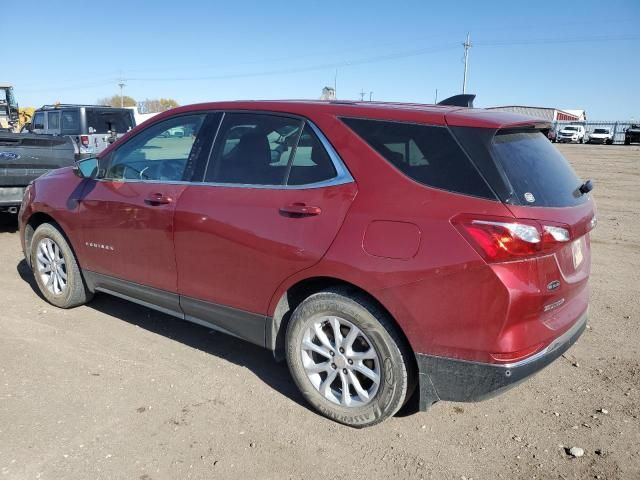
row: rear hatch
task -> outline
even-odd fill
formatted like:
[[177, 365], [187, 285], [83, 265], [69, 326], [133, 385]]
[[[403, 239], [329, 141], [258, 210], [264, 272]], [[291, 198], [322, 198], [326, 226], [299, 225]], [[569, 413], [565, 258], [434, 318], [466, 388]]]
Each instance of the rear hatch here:
[[86, 112], [85, 119], [86, 123], [84, 131], [86, 135], [80, 135], [80, 142], [82, 153], [90, 153], [96, 155], [100, 153], [113, 142], [135, 127], [135, 121], [132, 109], [122, 108], [86, 108]]
[[[588, 299], [588, 279], [590, 271], [590, 244], [588, 232], [595, 226], [595, 207], [589, 191], [591, 187], [578, 177], [568, 162], [542, 132], [549, 125], [535, 119], [511, 118], [502, 119], [499, 114], [483, 120], [481, 128], [470, 126], [477, 122], [469, 115], [450, 121], [450, 128], [496, 195], [513, 215], [514, 220], [498, 221], [477, 222], [465, 228], [477, 237], [472, 240], [496, 248], [496, 257], [485, 256], [486, 260], [494, 265], [494, 270], [511, 285], [517, 285], [509, 323], [531, 322], [527, 330], [539, 338], [544, 333], [533, 326], [541, 321], [549, 331], [557, 334], [569, 328], [577, 318], [586, 311]], [[499, 251], [504, 246], [507, 253]], [[508, 241], [514, 241], [511, 248]], [[547, 340], [553, 336], [549, 332]]]

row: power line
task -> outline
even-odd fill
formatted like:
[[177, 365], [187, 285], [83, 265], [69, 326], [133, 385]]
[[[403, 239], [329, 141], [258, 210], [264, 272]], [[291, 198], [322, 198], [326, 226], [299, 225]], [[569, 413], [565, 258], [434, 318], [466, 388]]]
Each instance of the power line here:
[[[433, 53], [442, 52], [458, 48], [455, 43], [432, 47], [368, 57], [352, 60], [298, 67], [292, 67], [272, 70], [221, 75], [201, 76], [134, 78], [129, 78], [128, 81], [144, 81], [148, 82], [177, 81], [216, 80], [244, 78], [290, 74], [329, 69], [334, 69], [388, 61]], [[602, 36], [586, 36], [563, 38], [547, 38], [515, 40], [475, 41], [473, 46], [480, 47], [493, 47], [523, 45], [574, 43], [599, 42], [632, 41], [640, 39], [640, 35], [634, 34], [625, 34], [614, 36], [610, 35]], [[114, 84], [114, 78], [105, 78], [101, 81], [82, 84], [55, 86], [50, 85], [46, 88], [20, 89], [24, 92], [53, 92], [85, 89]], [[296, 61], [296, 57], [290, 58]]]
[[556, 38], [545, 38], [522, 40], [509, 40], [485, 41], [475, 42], [475, 46], [481, 46], [485, 47], [489, 46], [508, 46], [527, 45], [550, 44], [576, 43], [591, 42], [605, 42], [628, 41], [640, 39], [640, 35], [634, 34], [625, 34], [621, 35], [587, 36]]
[[[204, 70], [219, 69], [225, 67], [235, 67], [242, 65], [270, 64], [313, 57], [334, 56], [350, 52], [356, 52], [373, 49], [377, 50], [389, 46], [421, 43], [427, 40], [435, 38], [442, 38], [441, 35], [432, 34], [430, 35], [420, 35], [416, 37], [388, 42], [372, 43], [355, 47], [342, 47], [338, 50], [318, 50], [314, 52], [308, 52], [294, 56], [285, 56], [270, 58], [263, 58], [245, 61], [238, 61], [234, 60], [232, 64], [223, 65], [219, 63], [211, 65], [203, 65], [160, 67], [126, 69], [129, 74], [137, 72], [164, 72], [190, 70]], [[633, 22], [635, 19], [624, 18], [600, 19], [596, 22], [590, 21], [574, 21], [554, 23], [556, 28], [591, 25], [616, 24]], [[517, 23], [499, 27], [480, 27], [474, 28], [474, 34], [488, 31], [492, 33], [504, 31], [510, 31], [515, 29], [520, 33], [528, 28], [536, 28], [529, 23], [521, 25]], [[110, 71], [99, 75], [102, 77], [110, 75], [115, 76], [118, 72]], [[505, 40], [506, 44], [513, 43]], [[452, 36], [458, 33], [451, 32]]]
[[129, 78], [129, 80], [154, 82], [157, 81], [182, 81], [205, 80], [232, 79], [295, 73], [348, 67], [405, 58], [450, 50], [457, 48], [454, 44], [449, 44], [442, 46], [425, 48], [376, 56], [369, 57], [353, 60], [347, 60], [338, 62], [299, 67], [294, 67], [265, 71], [207, 76], [164, 77], [145, 77]]

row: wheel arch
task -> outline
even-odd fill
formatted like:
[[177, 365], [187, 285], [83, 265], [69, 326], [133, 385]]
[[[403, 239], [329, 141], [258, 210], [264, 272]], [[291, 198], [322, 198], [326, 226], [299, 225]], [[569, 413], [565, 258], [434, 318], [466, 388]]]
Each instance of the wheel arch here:
[[38, 227], [43, 224], [48, 223], [56, 227], [67, 242], [81, 270], [81, 264], [73, 243], [65, 231], [62, 225], [51, 215], [45, 212], [34, 212], [25, 223], [24, 228], [25, 259], [31, 268], [31, 244], [33, 236]]
[[273, 351], [274, 357], [279, 361], [284, 359], [285, 337], [287, 326], [292, 313], [299, 304], [312, 294], [331, 289], [342, 288], [353, 294], [365, 296], [384, 312], [395, 327], [404, 344], [407, 351], [411, 353], [412, 359], [415, 363], [415, 357], [409, 341], [401, 325], [385, 305], [374, 295], [354, 283], [339, 278], [328, 276], [315, 276], [300, 280], [288, 287], [279, 298], [267, 325], [266, 338], [266, 347]]

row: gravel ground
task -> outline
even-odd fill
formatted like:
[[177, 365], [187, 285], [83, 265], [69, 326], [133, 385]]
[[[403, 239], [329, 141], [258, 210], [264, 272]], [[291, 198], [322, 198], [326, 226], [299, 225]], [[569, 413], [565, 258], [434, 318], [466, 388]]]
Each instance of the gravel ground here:
[[331, 478], [546, 479], [640, 479], [640, 287], [640, 147], [565, 145], [560, 147], [582, 177], [594, 179], [599, 223], [593, 234], [592, 304], [589, 329], [566, 355], [526, 383], [497, 398], [475, 404], [438, 403], [427, 413], [394, 418], [372, 429], [355, 430], [332, 423], [309, 410], [295, 388], [284, 364], [276, 364], [268, 351], [103, 294], [89, 305], [66, 312], [50, 306], [34, 293], [31, 275], [23, 260], [13, 219], [4, 216], [0, 230], [0, 479], [93, 479]]

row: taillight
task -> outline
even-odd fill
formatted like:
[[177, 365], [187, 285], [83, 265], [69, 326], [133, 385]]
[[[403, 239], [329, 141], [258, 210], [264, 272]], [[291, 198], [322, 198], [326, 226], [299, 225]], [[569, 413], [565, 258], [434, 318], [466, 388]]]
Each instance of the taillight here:
[[550, 253], [571, 240], [571, 235], [568, 226], [544, 225], [537, 221], [503, 218], [478, 218], [474, 216], [462, 215], [452, 219], [452, 223], [487, 262], [498, 262], [511, 261], [533, 256]]
[[81, 135], [80, 137], [80, 141], [82, 146], [87, 147], [89, 146], [89, 136], [87, 135]]

